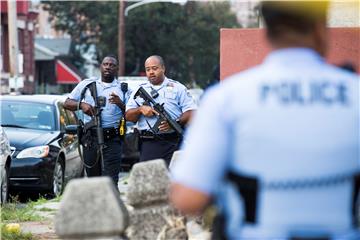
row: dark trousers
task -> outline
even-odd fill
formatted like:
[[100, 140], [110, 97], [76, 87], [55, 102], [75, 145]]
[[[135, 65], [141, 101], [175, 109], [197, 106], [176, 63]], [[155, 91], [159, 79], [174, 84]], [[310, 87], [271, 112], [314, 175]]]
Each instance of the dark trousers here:
[[119, 180], [118, 176], [120, 171], [121, 166], [122, 144], [120, 137], [117, 136], [109, 140], [106, 140], [103, 149], [103, 170], [101, 164], [101, 156], [96, 152], [98, 151], [95, 147], [91, 148], [84, 148], [84, 161], [87, 166], [85, 166], [87, 177], [100, 176], [107, 176], [111, 177], [117, 187], [118, 180]]
[[151, 160], [158, 159], [160, 158], [165, 160], [165, 161], [168, 167], [169, 165], [174, 151], [178, 150], [180, 145], [180, 141], [179, 138], [178, 138], [167, 140], [155, 139], [151, 139], [145, 140], [141, 139], [140, 148], [140, 162], [145, 161]]

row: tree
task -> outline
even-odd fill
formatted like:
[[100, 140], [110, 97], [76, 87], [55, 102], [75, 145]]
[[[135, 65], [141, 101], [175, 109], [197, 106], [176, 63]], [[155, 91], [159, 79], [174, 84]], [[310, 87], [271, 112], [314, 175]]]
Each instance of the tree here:
[[81, 69], [84, 61], [81, 56], [93, 44], [97, 45], [98, 56], [108, 53], [114, 53], [113, 46], [117, 46], [116, 37], [109, 37], [116, 35], [117, 29], [117, 8], [118, 2], [110, 2], [70, 1], [65, 2], [61, 1], [42, 1], [45, 10], [49, 11], [50, 15], [50, 20], [55, 28], [55, 29], [67, 32], [71, 37], [74, 44], [72, 48], [72, 59], [74, 64]]
[[[126, 74], [137, 73], [147, 57], [154, 54], [163, 56], [166, 64], [167, 75], [172, 78], [185, 83], [195, 83], [204, 87], [212, 78], [212, 71], [219, 62], [219, 40], [220, 28], [239, 27], [235, 14], [230, 11], [230, 6], [228, 2], [196, 2], [192, 1], [183, 6], [170, 3], [152, 3], [133, 9], [126, 19]], [[117, 53], [118, 2], [106, 2], [102, 1], [96, 2], [60, 2], [46, 1], [46, 9], [50, 12], [55, 27], [69, 33], [82, 51], [91, 44], [96, 44], [100, 60], [106, 53]]]

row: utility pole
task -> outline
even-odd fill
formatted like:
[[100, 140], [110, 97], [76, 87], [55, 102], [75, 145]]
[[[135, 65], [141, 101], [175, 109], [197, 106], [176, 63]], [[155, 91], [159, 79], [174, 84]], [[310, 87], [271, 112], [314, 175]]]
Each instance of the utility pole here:
[[17, 81], [19, 80], [18, 77], [18, 42], [17, 21], [17, 14], [16, 1], [12, 0], [8, 0], [7, 2], [8, 8], [8, 23], [9, 45], [9, 53], [10, 71], [9, 86], [13, 86], [14, 92], [18, 92], [18, 87], [19, 85]]
[[125, 14], [124, 16], [125, 6], [126, 4], [124, 0], [120, 0], [119, 3], [119, 11], [118, 34], [118, 51], [119, 71], [118, 75], [120, 76], [124, 76], [125, 74]]

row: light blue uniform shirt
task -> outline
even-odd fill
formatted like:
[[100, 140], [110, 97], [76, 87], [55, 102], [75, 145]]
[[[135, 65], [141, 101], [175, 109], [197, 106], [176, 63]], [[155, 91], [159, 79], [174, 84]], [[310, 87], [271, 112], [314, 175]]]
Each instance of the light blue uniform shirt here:
[[[101, 81], [101, 79], [92, 78], [86, 79], [80, 82], [73, 90], [68, 97], [79, 102], [81, 93], [85, 86], [94, 81], [96, 81], [97, 92], [98, 96], [102, 96], [106, 97], [106, 105], [102, 109], [101, 114], [102, 128], [108, 128], [113, 127], [118, 128], [120, 120], [123, 115], [121, 109], [115, 104], [109, 103], [110, 94], [113, 92], [120, 97], [120, 99], [126, 104], [126, 98], [124, 101], [123, 93], [121, 90], [120, 82], [116, 80], [108, 84]], [[94, 100], [89, 90], [86, 90], [85, 97], [83, 101], [93, 106], [95, 105]], [[85, 114], [84, 115], [84, 123], [91, 121], [91, 117]]]
[[[154, 100], [158, 103], [163, 104], [165, 109], [170, 115], [172, 119], [177, 120], [183, 113], [187, 111], [196, 109], [196, 105], [186, 87], [182, 84], [176, 81], [167, 78], [166, 77], [161, 85], [153, 85], [149, 82], [139, 85], [142, 87], [149, 93], [150, 97], [152, 89], [156, 90], [160, 95]], [[158, 120], [158, 116], [147, 117], [140, 115], [138, 122], [138, 130], [150, 130], [149, 124], [152, 128]], [[126, 106], [126, 111], [130, 109], [138, 108], [139, 106], [143, 105], [144, 101], [141, 97], [134, 98], [137, 91], [134, 91], [131, 95], [129, 100]]]
[[[360, 239], [352, 224], [351, 207], [353, 188], [352, 175], [360, 170], [359, 143], [359, 76], [329, 65], [314, 50], [299, 48], [290, 48], [272, 52], [262, 64], [249, 70], [232, 76], [208, 92], [203, 99], [185, 138], [184, 152], [172, 171], [173, 181], [209, 194], [218, 195], [219, 204], [224, 210], [228, 225], [226, 230], [230, 239], [284, 239], [294, 233], [307, 233], [314, 231], [330, 233], [336, 239]], [[230, 184], [222, 180], [228, 169], [242, 175], [255, 177], [261, 182], [258, 194], [256, 224], [252, 225], [241, 222], [244, 215], [243, 204], [237, 192]], [[326, 184], [284, 189], [271, 189], [271, 183], [282, 182], [308, 183], [330, 179]], [[335, 176], [343, 176], [345, 180], [334, 183]]]

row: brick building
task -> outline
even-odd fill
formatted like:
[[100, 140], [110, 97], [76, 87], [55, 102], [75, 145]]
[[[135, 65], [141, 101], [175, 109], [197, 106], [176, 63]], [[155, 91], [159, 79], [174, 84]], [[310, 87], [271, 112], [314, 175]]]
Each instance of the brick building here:
[[[18, 58], [18, 63], [19, 77], [23, 83], [19, 89], [20, 92], [27, 94], [35, 93], [35, 71], [34, 48], [34, 23], [37, 16], [37, 12], [31, 8], [31, 1], [17, 1], [17, 22], [19, 55]], [[0, 91], [2, 94], [11, 92], [11, 90], [9, 85], [10, 73], [9, 52], [8, 13], [7, 1], [1, 1], [1, 22], [0, 35], [1, 39], [0, 54], [1, 86]]]

